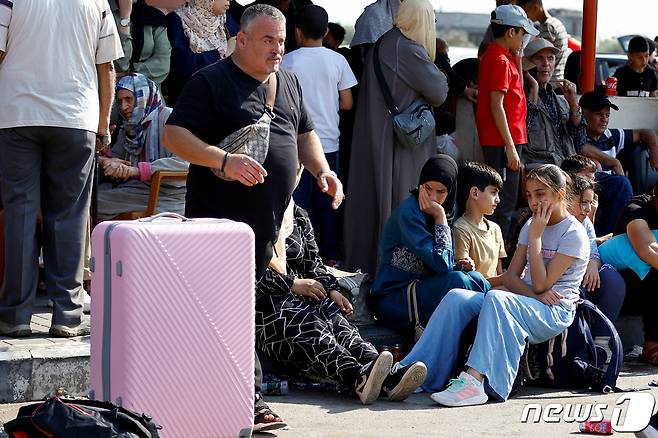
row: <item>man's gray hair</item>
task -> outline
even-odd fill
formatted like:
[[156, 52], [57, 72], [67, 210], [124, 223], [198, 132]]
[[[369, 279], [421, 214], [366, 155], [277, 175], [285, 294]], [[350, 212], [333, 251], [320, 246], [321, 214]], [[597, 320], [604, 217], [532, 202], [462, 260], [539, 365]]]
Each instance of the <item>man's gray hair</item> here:
[[240, 22], [240, 30], [245, 32], [252, 22], [259, 17], [265, 17], [275, 21], [285, 22], [285, 17], [280, 10], [272, 6], [265, 4], [258, 4], [248, 7], [243, 13]]

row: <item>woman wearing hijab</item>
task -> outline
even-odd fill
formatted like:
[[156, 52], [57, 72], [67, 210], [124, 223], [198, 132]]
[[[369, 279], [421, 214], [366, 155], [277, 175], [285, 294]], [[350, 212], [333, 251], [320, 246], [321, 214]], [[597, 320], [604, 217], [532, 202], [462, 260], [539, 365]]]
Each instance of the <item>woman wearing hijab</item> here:
[[[113, 181], [100, 184], [98, 191], [98, 214], [101, 219], [108, 219], [125, 212], [145, 210], [148, 202], [151, 174], [159, 170], [187, 170], [188, 163], [174, 156], [160, 144], [161, 131], [172, 109], [165, 106], [161, 95], [155, 83], [139, 73], [132, 73], [121, 78], [116, 85], [116, 98], [121, 120], [115, 132], [115, 140], [111, 148], [103, 153], [99, 160], [105, 179]], [[165, 185], [160, 187], [160, 193], [157, 210], [183, 213], [185, 202], [185, 187]]]
[[[388, 110], [375, 74], [373, 59], [374, 49], [368, 55], [357, 107], [350, 162], [349, 186], [347, 192], [344, 233], [345, 256], [344, 260], [346, 269], [353, 271], [359, 268], [365, 272], [373, 272], [376, 267], [376, 250], [380, 234], [392, 210], [396, 208], [414, 186], [423, 163], [435, 152], [433, 136], [413, 150], [404, 149], [395, 144], [392, 117]], [[384, 76], [396, 105], [402, 110], [419, 97], [424, 98], [431, 106], [439, 106], [447, 96], [448, 86], [446, 77], [434, 64], [436, 39], [433, 7], [428, 0], [405, 0], [399, 8], [394, 27], [380, 38], [379, 56]]]
[[328, 272], [321, 259], [310, 220], [306, 211], [291, 202], [285, 214], [276, 248], [279, 254], [274, 256], [262, 279], [257, 283], [256, 308], [256, 333], [257, 345], [273, 359], [306, 375], [323, 380], [329, 379], [337, 382], [349, 393], [355, 394], [363, 404], [370, 404], [377, 399], [382, 389], [392, 401], [404, 400], [423, 383], [427, 369], [421, 362], [411, 362], [405, 367], [393, 363], [393, 357], [389, 351], [378, 353], [374, 346], [362, 339], [357, 328], [350, 323], [344, 316], [352, 313], [352, 306], [349, 300], [339, 293], [335, 277]]
[[[436, 155], [427, 160], [421, 171], [417, 188], [411, 191], [411, 195], [394, 211], [386, 224], [382, 235], [379, 253], [380, 264], [373, 284], [369, 303], [377, 319], [392, 327], [405, 328], [412, 326], [417, 322], [424, 326], [445, 294], [455, 287], [484, 292], [490, 288], [489, 283], [466, 262], [455, 265], [451, 233], [448, 222], [453, 217], [455, 201], [458, 169], [455, 161], [447, 155]], [[409, 319], [413, 312], [408, 303], [408, 295], [415, 289], [419, 321]]]
[[230, 5], [230, 0], [189, 0], [167, 16], [168, 22], [168, 34], [171, 47], [171, 68], [166, 83], [167, 96], [169, 105], [173, 107], [177, 98], [188, 79], [197, 71], [229, 55], [229, 37], [226, 25], [226, 12]]

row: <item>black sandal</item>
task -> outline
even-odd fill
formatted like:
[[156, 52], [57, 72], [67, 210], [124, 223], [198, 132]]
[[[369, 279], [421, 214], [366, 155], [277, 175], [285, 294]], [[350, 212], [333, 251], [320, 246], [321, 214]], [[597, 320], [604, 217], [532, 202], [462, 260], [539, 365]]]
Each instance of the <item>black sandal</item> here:
[[[272, 411], [262, 398], [260, 398], [255, 402], [254, 411], [254, 425], [253, 432], [255, 433], [269, 431], [287, 427], [287, 423], [282, 420], [281, 417]], [[270, 415], [275, 419], [272, 421], [266, 421], [265, 417]], [[282, 421], [275, 421], [278, 419]]]

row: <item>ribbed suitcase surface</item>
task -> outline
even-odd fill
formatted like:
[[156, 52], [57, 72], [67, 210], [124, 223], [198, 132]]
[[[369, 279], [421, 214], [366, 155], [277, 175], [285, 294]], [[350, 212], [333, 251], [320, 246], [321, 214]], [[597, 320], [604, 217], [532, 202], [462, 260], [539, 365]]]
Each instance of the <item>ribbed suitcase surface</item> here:
[[246, 224], [214, 219], [182, 220], [169, 218], [143, 221], [111, 221], [98, 224], [92, 235], [92, 298], [91, 379], [94, 398], [120, 403], [130, 409], [151, 414], [156, 422], [163, 425], [162, 437], [232, 437], [248, 435], [253, 423], [254, 338], [254, 240], [252, 230]]

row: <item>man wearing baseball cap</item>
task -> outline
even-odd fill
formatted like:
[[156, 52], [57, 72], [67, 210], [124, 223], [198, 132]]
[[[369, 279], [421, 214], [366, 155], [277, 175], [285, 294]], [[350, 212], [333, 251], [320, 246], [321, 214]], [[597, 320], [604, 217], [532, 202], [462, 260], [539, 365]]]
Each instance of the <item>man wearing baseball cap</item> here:
[[559, 166], [563, 159], [576, 153], [576, 142], [579, 132], [582, 113], [578, 104], [575, 84], [565, 80], [557, 81], [558, 86], [562, 91], [562, 95], [558, 95], [550, 82], [555, 69], [557, 56], [560, 52], [551, 42], [542, 38], [537, 38], [529, 43], [524, 51], [523, 68], [526, 72], [524, 77], [527, 91], [528, 111], [527, 119], [528, 143], [523, 149], [524, 164], [554, 164]]
[[492, 218], [500, 227], [504, 237], [508, 236], [511, 220], [511, 216], [516, 207], [519, 187], [519, 173], [521, 146], [527, 143], [527, 132], [526, 125], [527, 103], [521, 80], [520, 54], [527, 41], [539, 32], [532, 24], [521, 7], [513, 5], [504, 5], [496, 8], [491, 17], [491, 29], [495, 40], [488, 46], [481, 59], [479, 77], [479, 91], [476, 112], [476, 124], [485, 162], [499, 172], [503, 178], [503, 188], [500, 194], [500, 203]]
[[653, 169], [658, 170], [658, 140], [654, 131], [647, 129], [608, 129], [611, 109], [618, 111], [618, 107], [610, 101], [606, 95], [597, 91], [592, 91], [584, 94], [579, 101], [585, 121], [586, 137], [580, 153], [599, 162], [604, 170], [596, 173], [596, 181], [602, 188], [601, 204], [596, 226], [599, 233], [604, 234], [612, 232], [620, 213], [633, 195], [633, 190], [618, 157], [623, 150], [629, 150], [639, 143], [645, 144], [648, 148], [651, 165]]

